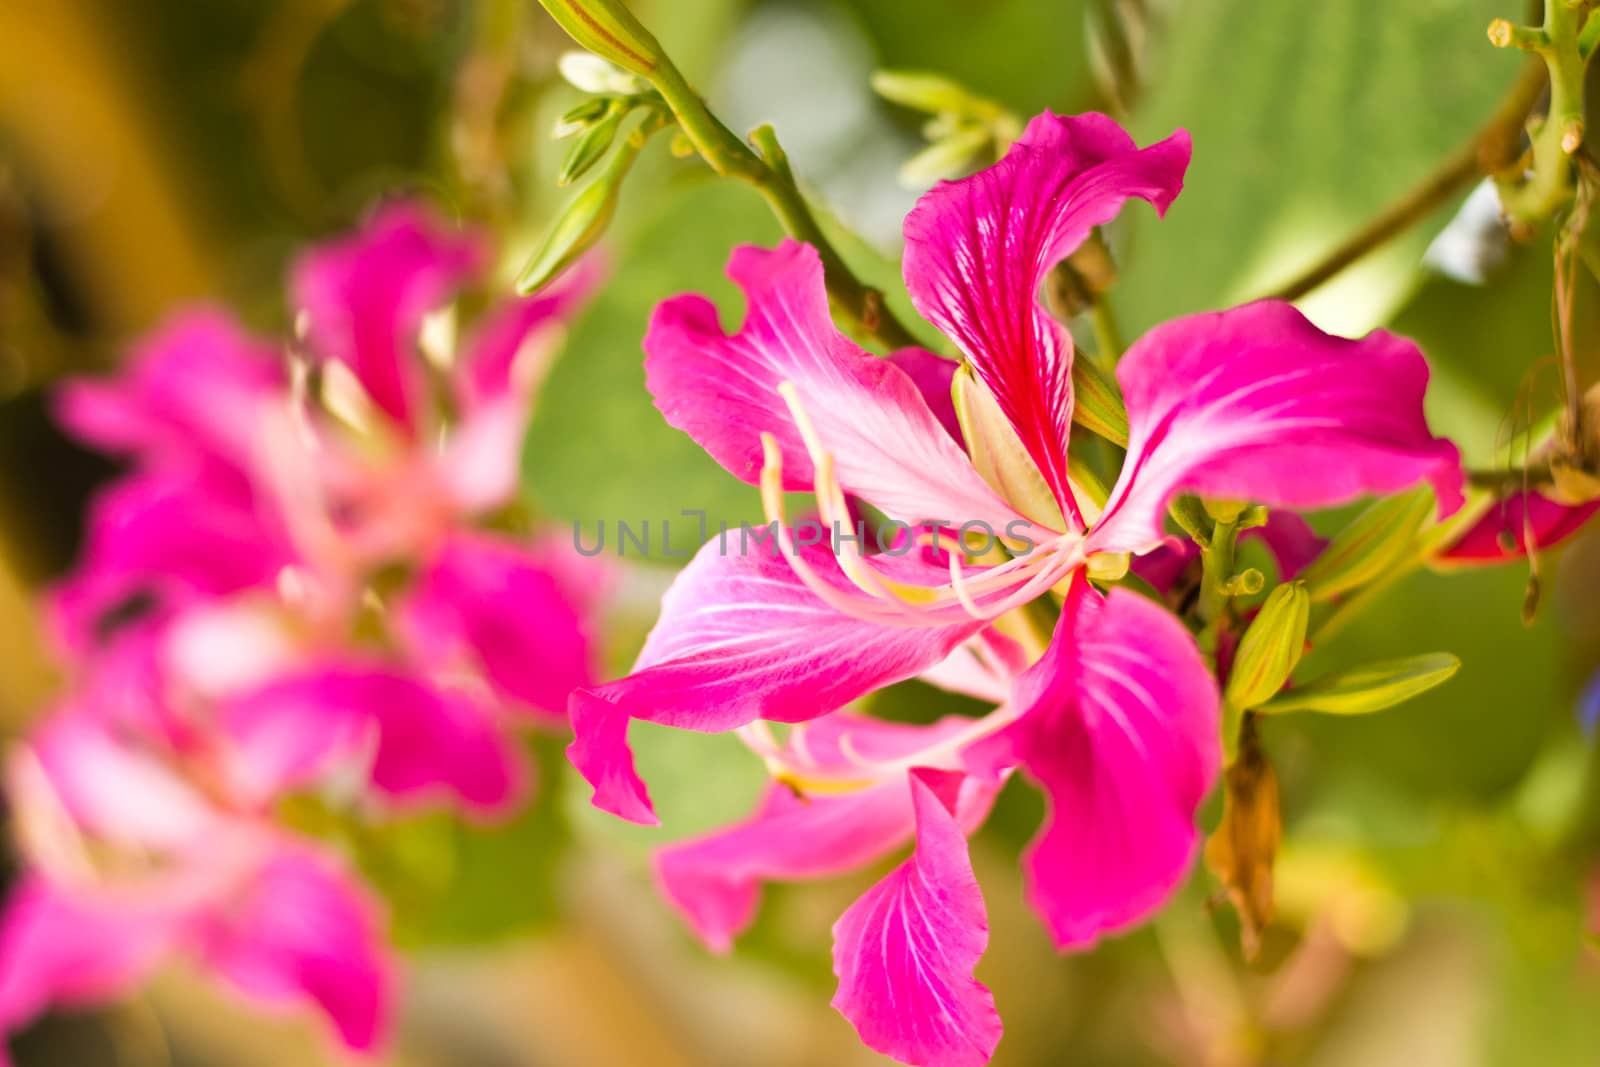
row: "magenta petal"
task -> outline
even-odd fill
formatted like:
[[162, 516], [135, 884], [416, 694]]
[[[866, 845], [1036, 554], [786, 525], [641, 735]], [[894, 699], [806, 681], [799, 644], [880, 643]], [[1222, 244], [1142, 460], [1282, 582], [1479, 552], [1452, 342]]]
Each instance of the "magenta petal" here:
[[[773, 553], [771, 537], [741, 553], [738, 533], [730, 533], [725, 541], [715, 538], [704, 546], [663, 597], [662, 612], [630, 676], [573, 695], [574, 763], [597, 790], [596, 804], [607, 810], [649, 811], [625, 745], [626, 723], [596, 706], [607, 703], [624, 716], [707, 733], [730, 730], [758, 719], [794, 723], [822, 716], [877, 688], [911, 677], [939, 662], [984, 624], [973, 620], [933, 627], [898, 627], [855, 619], [828, 605], [798, 579], [787, 560]], [[802, 550], [810, 565], [841, 590], [853, 591], [826, 545]], [[907, 556], [898, 561], [902, 578], [923, 569], [935, 582], [947, 576], [943, 568], [926, 568]], [[589, 738], [588, 730], [603, 728], [602, 738]]]
[[644, 825], [655, 825], [659, 823], [645, 784], [637, 773], [632, 752], [626, 739], [631, 718], [613, 702], [579, 689], [571, 695], [568, 712], [575, 738], [567, 750], [567, 756], [573, 766], [593, 788], [592, 801], [596, 807], [629, 821]]
[[988, 1062], [1003, 1032], [990, 991], [973, 977], [973, 970], [988, 944], [988, 923], [982, 895], [971, 868], [965, 834], [938, 791], [949, 772], [916, 771], [910, 776], [917, 842], [914, 855], [855, 902], [834, 925], [834, 971], [840, 983], [832, 1003], [854, 1026], [865, 1044], [902, 1062], [933, 1067], [964, 1067]]
[[160, 471], [130, 475], [100, 493], [90, 505], [83, 549], [77, 568], [52, 590], [50, 602], [55, 629], [68, 649], [81, 654], [103, 642], [119, 624], [134, 621], [132, 609], [141, 607], [151, 615], [188, 602], [270, 585], [290, 557], [283, 543], [248, 503], [238, 501], [210, 474], [171, 466]]
[[[659, 888], [697, 935], [714, 951], [725, 952], [754, 917], [762, 882], [828, 877], [863, 866], [903, 845], [913, 834], [915, 818], [902, 769], [880, 783], [848, 792], [799, 796], [789, 785], [773, 783], [756, 812], [740, 823], [658, 850], [654, 863]], [[807, 725], [803, 750], [819, 765], [841, 771], [871, 774], [869, 761], [895, 759], [971, 728], [973, 720], [954, 716], [932, 726], [908, 726], [840, 712]], [[956, 809], [961, 826], [969, 830], [982, 823], [1000, 786], [997, 781], [965, 778]]]
[[[908, 678], [940, 661], [984, 624], [973, 619], [940, 626], [895, 626], [859, 620], [828, 605], [798, 579], [787, 560], [771, 551], [772, 539], [741, 552], [737, 535], [730, 533], [726, 545], [719, 538], [708, 542], [675, 581], [662, 600], [662, 611], [629, 677], [597, 688], [595, 693], [625, 708], [632, 717], [707, 732], [729, 730], [759, 718], [783, 723], [815, 719], [877, 688]], [[842, 592], [862, 596], [843, 575], [827, 545], [803, 547], [800, 554], [821, 577]], [[925, 566], [909, 555], [896, 560], [896, 578], [909, 582], [920, 573], [931, 586], [947, 580], [945, 568]]]
[[284, 846], [251, 881], [244, 896], [212, 915], [203, 932], [201, 951], [208, 964], [248, 996], [268, 1004], [292, 1005], [309, 1001], [327, 1015], [348, 1048], [371, 1052], [380, 1042], [386, 1030], [395, 983], [392, 964], [386, 953], [378, 908], [335, 863], [306, 849]]
[[[794, 723], [820, 717], [875, 689], [915, 675], [937, 663], [984, 624], [974, 621], [934, 627], [896, 627], [863, 621], [840, 613], [805, 586], [768, 539], [742, 550], [737, 532], [706, 543], [664, 596], [661, 613], [630, 676], [574, 694], [569, 708], [576, 739], [569, 752], [575, 766], [596, 789], [595, 805], [634, 821], [655, 821], [626, 742], [627, 720], [635, 718], [687, 729], [720, 733], [759, 719]], [[853, 592], [825, 545], [802, 549], [804, 557], [827, 580]], [[908, 556], [899, 560], [899, 577], [908, 577], [924, 568]], [[944, 577], [943, 568], [926, 568], [930, 580]]]
[[1218, 774], [1219, 699], [1212, 675], [1190, 635], [1172, 614], [1137, 594], [1115, 589], [1105, 600], [1080, 584], [1071, 596], [1045, 656], [1018, 680], [1015, 698], [1023, 713], [1015, 725], [971, 753], [975, 764], [1019, 765], [1045, 789], [1050, 805], [1044, 826], [1024, 857], [1029, 899], [1061, 948], [1082, 947], [1145, 919], [1180, 885], [1198, 849], [1195, 814]]
[[902, 370], [910, 377], [932, 412], [953, 439], [964, 445], [963, 435], [955, 408], [952, 386], [955, 373], [960, 366], [957, 362], [916, 347], [908, 347], [891, 352], [884, 358]]
[[56, 417], [77, 437], [108, 452], [137, 455], [146, 462], [160, 464], [176, 459], [190, 466], [203, 465], [238, 474], [247, 471], [257, 446], [263, 404], [288, 385], [285, 365], [272, 348], [247, 335], [223, 313], [209, 310], [187, 313], [171, 320], [133, 350], [126, 369], [112, 379], [75, 378], [62, 386], [55, 396]]
[[47, 814], [62, 811], [85, 833], [132, 851], [164, 852], [186, 850], [227, 831], [219, 815], [200, 793], [167, 764], [121, 739], [116, 725], [72, 707], [53, 715], [43, 723], [25, 749], [32, 759], [20, 761], [14, 767], [39, 771], [39, 775], [12, 776], [12, 799], [24, 817], [38, 807]]
[[438, 308], [479, 269], [484, 256], [477, 240], [446, 230], [415, 204], [399, 203], [383, 208], [359, 233], [323, 245], [306, 255], [293, 270], [292, 291], [295, 305], [307, 313], [313, 354], [348, 365], [376, 405], [404, 428], [415, 430], [421, 413], [423, 365], [416, 344], [424, 315]]
[[1327, 547], [1327, 540], [1318, 535], [1302, 517], [1291, 511], [1278, 509], [1270, 511], [1265, 526], [1246, 532], [1245, 536], [1259, 538], [1276, 560], [1281, 581], [1291, 581]]
[[1071, 383], [1071, 336], [1039, 305], [1039, 290], [1048, 272], [1084, 240], [1092, 228], [1112, 219], [1129, 197], [1144, 197], [1162, 213], [1181, 189], [1191, 150], [1184, 130], [1142, 151], [1114, 121], [1098, 113], [1065, 118], [1046, 112], [1033, 119], [1023, 136], [998, 164], [961, 181], [941, 183], [923, 197], [905, 221], [904, 277], [916, 308], [962, 347], [978, 377], [988, 386], [1064, 508], [1072, 509], [1066, 462], [1073, 399]]
[[563, 581], [563, 573], [580, 563], [591, 565], [597, 582], [605, 580], [597, 564], [582, 557], [553, 566], [546, 562], [549, 555], [565, 552], [575, 556], [569, 545], [554, 541], [530, 549], [479, 534], [459, 533], [443, 546], [402, 608], [418, 656], [438, 659], [445, 666], [454, 655], [471, 655], [500, 696], [542, 714], [546, 721], [564, 721], [570, 691], [594, 681], [594, 621]]
[[114, 999], [129, 992], [152, 971], [170, 949], [178, 932], [173, 916], [153, 909], [86, 905], [68, 897], [41, 879], [29, 876], [13, 892], [0, 919], [0, 1048], [6, 1032], [20, 1027], [54, 1005], [73, 1007]]
[[1429, 372], [1421, 352], [1408, 340], [1380, 331], [1355, 341], [1324, 334], [1288, 303], [1264, 301], [1226, 311], [1181, 318], [1156, 327], [1134, 344], [1116, 368], [1130, 416], [1130, 443], [1123, 469], [1090, 543], [1098, 551], [1143, 551], [1162, 540], [1164, 509], [1171, 496], [1182, 491], [1298, 509], [1338, 506], [1364, 494], [1389, 494], [1425, 480], [1433, 484], [1442, 514], [1454, 511], [1461, 502], [1459, 459], [1455, 446], [1430, 434], [1422, 406]]
[[1527, 553], [1530, 543], [1536, 550], [1551, 547], [1577, 532], [1600, 507], [1600, 500], [1578, 505], [1562, 505], [1534, 491], [1515, 494], [1497, 502], [1438, 556], [1439, 562], [1484, 564], [1499, 563], [1519, 558]]
[[470, 811], [499, 816], [516, 803], [524, 792], [526, 769], [516, 749], [485, 708], [465, 694], [438, 687], [396, 668], [334, 663], [280, 679], [237, 703], [224, 719], [224, 728], [238, 749], [244, 783], [257, 795], [298, 783], [367, 737], [377, 737], [370, 773], [373, 787], [400, 803], [425, 802], [444, 792], [458, 798]]
[[496, 308], [477, 329], [455, 372], [457, 396], [464, 410], [471, 412], [511, 395], [526, 395], [538, 384], [555, 349], [544, 335], [564, 325], [581, 307], [600, 282], [601, 266], [592, 256], [581, 261], [555, 284], [532, 296], [509, 299]]
[[781, 449], [785, 489], [810, 490], [815, 470], [778, 385], [791, 382], [824, 448], [833, 455], [841, 487], [901, 520], [988, 521], [997, 532], [1016, 516], [980, 478], [906, 372], [892, 362], [867, 355], [838, 332], [830, 318], [820, 259], [810, 246], [787, 240], [772, 251], [746, 246], [735, 251], [728, 272], [745, 292], [749, 310], [737, 335], [725, 336], [714, 306], [703, 297], [686, 294], [658, 306], [645, 341], [647, 384], [666, 420], [692, 437], [737, 478], [757, 485], [763, 460], [761, 433], [773, 433]]

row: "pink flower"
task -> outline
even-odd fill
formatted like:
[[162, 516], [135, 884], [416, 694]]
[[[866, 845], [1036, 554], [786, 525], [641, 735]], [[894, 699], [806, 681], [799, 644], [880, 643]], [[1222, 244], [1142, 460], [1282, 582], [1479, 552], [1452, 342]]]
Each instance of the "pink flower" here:
[[336, 858], [273, 827], [265, 814], [266, 797], [246, 798], [219, 781], [120, 737], [112, 725], [75, 707], [59, 713], [10, 761], [8, 785], [29, 869], [0, 920], [0, 1038], [52, 1005], [83, 1005], [125, 995], [166, 959], [181, 954], [197, 961], [247, 996], [267, 1006], [315, 1006], [330, 1020], [344, 1044], [355, 1050], [373, 1050], [385, 1032], [394, 982], [377, 906]]
[[[1076, 484], [1067, 452], [1073, 402], [1070, 338], [1036, 300], [1047, 272], [1133, 196], [1164, 209], [1178, 193], [1190, 151], [1184, 133], [1141, 151], [1109, 118], [1042, 114], [996, 167], [930, 191], [906, 220], [905, 278], [916, 308], [954, 340], [1031, 462], [1044, 495], [1006, 499], [984, 479], [948, 430], [928, 353], [881, 360], [859, 350], [831, 324], [816, 251], [798, 243], [736, 250], [728, 270], [749, 305], [740, 331], [728, 336], [705, 298], [683, 295], [660, 305], [645, 342], [647, 381], [661, 412], [739, 478], [762, 486], [770, 518], [784, 528], [781, 490], [814, 490], [824, 522], [849, 526], [847, 497], [859, 498], [944, 549], [903, 554], [807, 544], [785, 527], [771, 551], [713, 540], [678, 577], [631, 676], [573, 694], [573, 762], [595, 787], [595, 804], [638, 822], [654, 818], [625, 741], [633, 718], [710, 732], [820, 719], [872, 690], [924, 673], [990, 693], [1001, 707], [962, 732], [956, 748], [937, 732], [886, 762], [852, 752], [848, 794], [815, 794], [805, 814], [871, 824], [837, 836], [763, 833], [760, 822], [796, 818], [793, 805], [771, 798], [750, 824], [661, 857], [667, 893], [714, 946], [724, 944], [746, 918], [755, 879], [823, 874], [916, 838], [914, 858], [850, 910], [836, 928], [837, 1005], [872, 1047], [912, 1063], [982, 1063], [999, 1037], [998, 1020], [970, 968], [982, 949], [982, 907], [954, 827], [970, 829], [960, 790], [987, 789], [1015, 767], [1039, 784], [1051, 802], [1045, 826], [1024, 859], [1029, 898], [1061, 948], [1081, 947], [1142, 920], [1164, 901], [1190, 868], [1199, 842], [1193, 816], [1217, 775], [1219, 701], [1211, 669], [1178, 619], [1125, 589], [1101, 596], [1079, 574], [1095, 557], [1148, 552], [1164, 544], [1166, 504], [1179, 492], [1306, 510], [1432, 481], [1444, 510], [1460, 504], [1457, 451], [1429, 432], [1421, 409], [1428, 369], [1414, 344], [1381, 332], [1354, 342], [1322, 334], [1289, 305], [1269, 302], [1171, 321], [1140, 338], [1117, 366], [1131, 425], [1123, 471], [1102, 503]], [[1049, 647], [1011, 648], [988, 628], [1016, 608], [1068, 587]], [[1012, 550], [1004, 562], [968, 561], [951, 530], [966, 523], [1002, 537]]]
[[[390, 564], [414, 565], [472, 549], [449, 545], [456, 531], [514, 503], [526, 419], [561, 325], [575, 310], [594, 280], [590, 265], [551, 293], [512, 300], [491, 311], [455, 350], [435, 353], [448, 367], [431, 373], [423, 349], [424, 320], [480, 274], [486, 257], [478, 239], [445, 229], [414, 204], [389, 205], [357, 234], [312, 251], [295, 267], [293, 288], [307, 336], [298, 357], [248, 336], [218, 312], [182, 315], [135, 352], [127, 372], [115, 379], [73, 381], [61, 391], [58, 410], [64, 423], [86, 442], [130, 458], [134, 470], [95, 503], [81, 567], [55, 594], [59, 626], [69, 647], [81, 648], [133, 598], [166, 606], [263, 587], [293, 598], [301, 614], [334, 630], [349, 625], [375, 572]], [[528, 555], [529, 564], [549, 569], [552, 547]]]
[[[295, 354], [252, 338], [214, 311], [184, 315], [143, 345], [118, 378], [70, 383], [60, 394], [60, 417], [80, 438], [128, 459], [131, 470], [93, 502], [82, 562], [50, 600], [63, 647], [73, 659], [74, 692], [12, 766], [29, 871], [0, 921], [0, 1034], [49, 1007], [119, 996], [170, 955], [191, 956], [260, 1003], [312, 1003], [330, 1017], [347, 1046], [369, 1050], [382, 1038], [393, 983], [377, 910], [336, 857], [275, 825], [274, 806], [303, 792], [369, 819], [421, 804], [451, 803], [474, 817], [504, 817], [528, 795], [529, 772], [514, 725], [561, 726], [570, 689], [593, 681], [597, 615], [609, 576], [556, 537], [513, 538], [490, 528], [514, 506], [524, 427], [557, 331], [590, 285], [589, 267], [561, 289], [494, 308], [452, 355], [447, 331], [425, 326], [485, 264], [480, 242], [442, 227], [413, 205], [387, 207], [360, 233], [310, 253], [294, 273], [306, 338]], [[424, 332], [434, 340], [435, 369], [425, 363]]]

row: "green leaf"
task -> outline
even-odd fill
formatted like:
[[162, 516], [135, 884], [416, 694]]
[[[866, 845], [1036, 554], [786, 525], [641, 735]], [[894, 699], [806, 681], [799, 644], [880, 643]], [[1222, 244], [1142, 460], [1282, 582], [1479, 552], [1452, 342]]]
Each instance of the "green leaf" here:
[[[1490, 48], [1483, 31], [1493, 16], [1508, 14], [1506, 0], [1450, 0], [1398, 4], [1382, 0], [1337, 0], [1309, 5], [1266, 0], [1197, 0], [1174, 6], [1134, 129], [1142, 144], [1184, 128], [1193, 136], [1194, 154], [1183, 192], [1160, 223], [1143, 207], [1126, 242], [1117, 301], [1126, 321], [1141, 328], [1181, 313], [1220, 307], [1259, 295], [1316, 262], [1375, 213], [1414, 187], [1483, 123], [1519, 73], [1518, 60]], [[1327, 329], [1356, 334], [1383, 321], [1407, 295], [1422, 250], [1451, 214], [1452, 204], [1398, 238], [1304, 302], [1309, 314]]]
[[1376, 663], [1324, 676], [1313, 682], [1293, 688], [1259, 707], [1261, 713], [1272, 714], [1295, 711], [1309, 711], [1338, 715], [1362, 715], [1387, 709], [1432, 689], [1453, 677], [1461, 666], [1459, 658], [1446, 653], [1434, 653]]

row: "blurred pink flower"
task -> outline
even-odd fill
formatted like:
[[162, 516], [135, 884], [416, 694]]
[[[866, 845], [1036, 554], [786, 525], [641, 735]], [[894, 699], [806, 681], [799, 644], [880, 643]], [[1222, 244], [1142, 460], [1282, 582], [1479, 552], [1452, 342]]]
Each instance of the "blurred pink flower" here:
[[0, 922], [0, 1036], [51, 1006], [85, 1005], [126, 994], [160, 964], [178, 954], [195, 960], [248, 996], [267, 1005], [308, 1003], [322, 1009], [348, 1047], [373, 1050], [384, 1033], [394, 982], [378, 907], [336, 858], [273, 827], [265, 796], [246, 798], [218, 779], [202, 782], [175, 755], [133, 745], [95, 714], [73, 707], [55, 714], [28, 745], [12, 754], [7, 783], [29, 867]]
[[143, 344], [116, 378], [70, 382], [59, 395], [60, 418], [81, 440], [127, 458], [130, 470], [92, 502], [80, 566], [50, 596], [57, 634], [74, 667], [73, 693], [11, 762], [11, 782], [29, 870], [0, 922], [0, 1035], [54, 1004], [77, 1004], [122, 994], [167, 956], [188, 955], [258, 1001], [320, 1006], [349, 1047], [368, 1051], [382, 1038], [393, 985], [378, 909], [333, 855], [277, 826], [273, 810], [285, 796], [307, 792], [370, 817], [419, 804], [450, 803], [477, 817], [504, 817], [526, 797], [530, 768], [511, 728], [519, 722], [562, 727], [569, 690], [594, 681], [597, 617], [609, 576], [555, 535], [514, 537], [494, 527], [526, 525], [514, 512], [526, 420], [559, 332], [595, 281], [587, 265], [556, 290], [496, 306], [453, 352], [448, 307], [487, 263], [482, 242], [442, 226], [413, 204], [387, 206], [356, 234], [309, 252], [293, 273], [303, 340], [286, 348], [251, 338], [218, 311], [184, 314]]
[[[1421, 409], [1428, 368], [1414, 344], [1380, 331], [1356, 342], [1323, 334], [1287, 304], [1268, 302], [1170, 321], [1141, 337], [1116, 368], [1131, 423], [1125, 463], [1103, 507], [1076, 486], [1066, 456], [1073, 404], [1071, 338], [1036, 299], [1048, 271], [1133, 196], [1164, 209], [1178, 193], [1190, 153], [1186, 133], [1142, 150], [1109, 118], [1042, 114], [997, 166], [928, 192], [906, 220], [905, 278], [916, 308], [954, 340], [1031, 463], [1042, 494], [1006, 500], [985, 480], [949, 431], [928, 353], [880, 360], [858, 349], [832, 325], [817, 252], [798, 242], [735, 251], [728, 272], [748, 298], [744, 324], [730, 337], [703, 296], [679, 296], [659, 306], [645, 342], [647, 381], [662, 413], [738, 477], [763, 486], [778, 553], [712, 540], [678, 577], [631, 676], [573, 694], [574, 760], [603, 808], [642, 823], [655, 818], [625, 740], [633, 718], [707, 732], [816, 720], [876, 689], [944, 666], [971, 647], [994, 659], [988, 626], [1022, 605], [1068, 586], [1052, 641], [999, 673], [1001, 708], [949, 741], [849, 770], [843, 797], [817, 794], [806, 809], [772, 797], [753, 822], [661, 858], [667, 892], [713, 944], [723, 944], [746, 917], [756, 879], [823, 874], [916, 837], [913, 859], [855, 905], [835, 928], [836, 1004], [874, 1049], [912, 1063], [965, 1064], [986, 1061], [1000, 1033], [987, 992], [970, 977], [982, 945], [982, 905], [956, 834], [972, 825], [959, 799], [1019, 768], [1048, 794], [1049, 816], [1024, 860], [1030, 900], [1061, 948], [1081, 947], [1142, 920], [1167, 898], [1190, 868], [1199, 843], [1193, 817], [1217, 774], [1218, 696], [1211, 670], [1180, 620], [1129, 591], [1095, 592], [1079, 574], [1094, 557], [1149, 552], [1165, 543], [1165, 507], [1181, 491], [1303, 510], [1432, 481], [1444, 511], [1460, 504], [1457, 451], [1430, 433]], [[1004, 562], [968, 564], [962, 551], [868, 554], [859, 546], [803, 545], [784, 525], [781, 490], [815, 490], [824, 523], [849, 524], [847, 498], [859, 498], [906, 527], [946, 532], [969, 523], [1028, 547]], [[863, 820], [872, 832], [777, 834], [764, 823], [805, 818]]]

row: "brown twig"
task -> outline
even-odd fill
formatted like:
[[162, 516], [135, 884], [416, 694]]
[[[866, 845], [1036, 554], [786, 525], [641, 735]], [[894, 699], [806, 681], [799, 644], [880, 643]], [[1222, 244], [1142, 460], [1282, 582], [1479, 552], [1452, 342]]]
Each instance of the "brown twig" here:
[[1539, 59], [1530, 59], [1507, 95], [1487, 122], [1420, 184], [1403, 195], [1298, 277], [1267, 295], [1274, 299], [1295, 300], [1318, 288], [1382, 244], [1429, 216], [1434, 210], [1481, 176], [1495, 173], [1514, 163], [1520, 153], [1523, 124], [1543, 93], [1548, 80], [1547, 68]]

